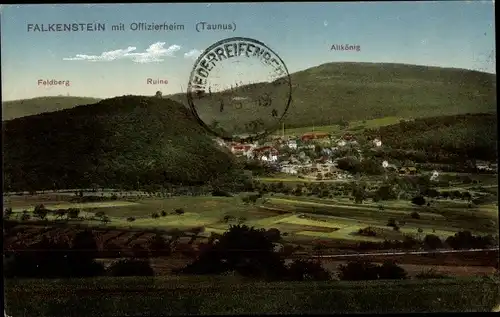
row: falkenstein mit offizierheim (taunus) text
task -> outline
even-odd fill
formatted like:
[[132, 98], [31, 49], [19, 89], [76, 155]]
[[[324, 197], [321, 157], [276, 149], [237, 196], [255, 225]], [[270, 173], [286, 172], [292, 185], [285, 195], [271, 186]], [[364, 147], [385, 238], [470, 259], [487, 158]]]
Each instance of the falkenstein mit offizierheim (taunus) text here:
[[[98, 23], [95, 22], [91, 23], [49, 23], [47, 24], [27, 23], [27, 32], [92, 32], [115, 31], [183, 31], [187, 28], [184, 24], [163, 22], [161, 23], [138, 22], [114, 24], [110, 25], [106, 23]], [[234, 32], [236, 29], [236, 25], [234, 22], [228, 23], [218, 23], [198, 22], [193, 25], [193, 27], [197, 32], [208, 31], [230, 31]]]

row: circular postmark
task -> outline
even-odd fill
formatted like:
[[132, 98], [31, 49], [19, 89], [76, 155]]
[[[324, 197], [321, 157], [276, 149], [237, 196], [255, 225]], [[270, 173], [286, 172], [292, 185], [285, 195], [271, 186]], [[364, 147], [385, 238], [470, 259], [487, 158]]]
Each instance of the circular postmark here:
[[197, 59], [190, 75], [187, 91], [187, 99], [192, 112], [199, 123], [210, 133], [227, 141], [236, 140], [243, 142], [251, 142], [266, 136], [275, 131], [288, 110], [291, 100], [291, 82], [288, 70], [282, 59], [270, 48], [263, 43], [254, 39], [241, 37], [234, 37], [221, 40], [208, 47]]

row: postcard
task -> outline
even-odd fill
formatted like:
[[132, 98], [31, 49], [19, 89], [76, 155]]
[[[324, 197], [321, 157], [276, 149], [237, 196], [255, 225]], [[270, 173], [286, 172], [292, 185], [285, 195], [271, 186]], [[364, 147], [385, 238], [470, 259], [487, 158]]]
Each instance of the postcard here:
[[5, 316], [131, 316], [241, 314], [378, 313], [490, 311], [499, 309], [497, 102], [494, 1], [409, 1], [405, 2], [52, 4], [0, 6], [3, 149], [3, 197]]

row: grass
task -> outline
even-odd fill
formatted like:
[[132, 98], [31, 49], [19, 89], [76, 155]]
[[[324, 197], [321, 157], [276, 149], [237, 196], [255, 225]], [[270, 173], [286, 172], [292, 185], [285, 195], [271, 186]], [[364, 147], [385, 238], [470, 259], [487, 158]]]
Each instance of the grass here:
[[[280, 194], [275, 194], [253, 204], [242, 203], [242, 196], [228, 197], [198, 196], [184, 196], [161, 199], [157, 198], [140, 199], [135, 202], [119, 201], [79, 204], [57, 201], [48, 202], [46, 196], [42, 196], [44, 204], [49, 207], [82, 207], [81, 216], [89, 217], [98, 211], [104, 211], [111, 220], [110, 225], [104, 225], [97, 220], [71, 221], [76, 223], [103, 228], [164, 229], [188, 229], [201, 226], [205, 227], [205, 235], [211, 232], [222, 233], [227, 230], [230, 224], [236, 224], [244, 217], [243, 224], [265, 229], [276, 228], [283, 232], [287, 232], [292, 239], [311, 239], [318, 238], [355, 241], [379, 241], [385, 239], [402, 239], [404, 234], [423, 237], [428, 234], [435, 234], [445, 239], [459, 231], [468, 229], [475, 234], [482, 234], [494, 233], [494, 226], [482, 227], [487, 221], [498, 223], [497, 207], [493, 205], [481, 206], [473, 210], [467, 209], [465, 203], [448, 200], [435, 200], [434, 207], [417, 207], [406, 201], [386, 201], [377, 203], [367, 202], [357, 204], [345, 197], [338, 197], [331, 199], [301, 196], [288, 196]], [[16, 205], [14, 217], [22, 215], [19, 211], [36, 205], [36, 195], [29, 200], [13, 195], [5, 206]], [[370, 226], [376, 228], [382, 233], [374, 237], [365, 237], [357, 234], [358, 230]], [[406, 224], [400, 226], [400, 232], [394, 231], [386, 225], [390, 217], [400, 222], [405, 220]], [[167, 212], [167, 216], [154, 219], [150, 216], [154, 212], [159, 213], [163, 210]], [[412, 211], [418, 211], [421, 219], [412, 219], [410, 215]], [[181, 215], [173, 214], [178, 207], [184, 209], [185, 213]], [[227, 223], [222, 219], [227, 215], [235, 218]], [[135, 222], [127, 222], [127, 217], [135, 217]], [[377, 205], [384, 205], [384, 209], [380, 210]], [[54, 220], [55, 216], [49, 215], [49, 220]], [[416, 230], [422, 229], [421, 234]]]
[[438, 280], [378, 281], [346, 282], [333, 281], [329, 282], [280, 282], [270, 283], [246, 281], [235, 277], [187, 277], [170, 276], [166, 277], [142, 278], [138, 277], [124, 278], [100, 278], [57, 280], [6, 280], [5, 288], [6, 310], [10, 316], [102, 316], [194, 314], [250, 314], [347, 313], [357, 312], [374, 313], [430, 312], [463, 312], [490, 311], [497, 303], [499, 292], [498, 284], [489, 279], [469, 278]]
[[280, 182], [295, 183], [299, 184], [308, 183], [342, 183], [347, 181], [345, 180], [332, 179], [326, 180], [319, 180], [311, 178], [300, 178], [295, 176], [291, 176], [279, 175], [281, 176], [273, 177], [258, 177], [257, 180], [261, 182], [267, 183], [276, 182]]
[[[293, 236], [355, 241], [380, 241], [386, 239], [403, 239], [403, 234], [423, 237], [428, 234], [435, 234], [445, 239], [459, 231], [468, 229], [475, 234], [494, 234], [492, 225], [485, 227], [488, 221], [498, 222], [498, 216], [495, 212], [497, 206], [482, 206], [471, 211], [463, 203], [436, 200], [434, 208], [417, 207], [406, 201], [392, 201], [376, 203], [368, 202], [358, 205], [346, 198], [326, 199], [311, 197], [276, 194], [254, 204], [243, 204], [241, 195], [233, 197], [184, 196], [161, 199], [151, 198], [134, 202], [120, 201], [78, 204], [43, 201], [49, 208], [53, 206], [82, 208], [81, 216], [88, 218], [98, 211], [104, 211], [111, 221], [108, 226], [117, 227], [142, 229], [159, 228], [170, 229], [177, 228], [186, 230], [195, 227], [205, 227], [205, 235], [211, 232], [222, 233], [231, 225], [242, 221], [246, 225], [265, 229], [276, 228]], [[358, 230], [370, 226], [376, 228], [382, 233], [374, 237], [365, 237], [357, 234]], [[405, 221], [398, 233], [387, 226], [388, 218], [395, 218], [398, 222]], [[22, 200], [14, 195], [8, 203], [16, 205], [17, 217], [24, 208], [15, 200]], [[84, 220], [83, 224], [92, 226], [107, 227], [98, 220]], [[154, 212], [159, 214], [165, 210], [168, 215], [154, 219], [150, 216]], [[420, 219], [410, 218], [411, 211], [418, 211]], [[186, 212], [178, 216], [174, 211], [181, 208]], [[226, 215], [233, 217], [228, 223], [223, 220]], [[127, 221], [127, 217], [134, 217], [135, 221], [131, 222]], [[380, 210], [377, 205], [384, 205], [384, 209]], [[55, 216], [49, 215], [49, 220], [54, 220]], [[34, 202], [30, 201], [29, 206], [34, 206]], [[419, 227], [423, 231], [418, 234]]]
[[[108, 208], [117, 207], [115, 209], [119, 209], [122, 207], [127, 207], [140, 205], [137, 203], [126, 201], [107, 201], [105, 202], [100, 202], [78, 203], [44, 203], [45, 207], [51, 210], [61, 209], [76, 208], [85, 210], [86, 209]], [[21, 212], [24, 210], [33, 211], [37, 203], [33, 204], [13, 207], [13, 212]]]
[[[400, 118], [419, 117], [495, 111], [496, 89], [496, 80], [494, 75], [479, 72], [456, 69], [397, 64], [375, 63], [327, 63], [291, 74], [292, 93], [292, 102], [284, 119], [285, 127], [333, 126], [340, 118], [350, 122], [385, 117]], [[214, 103], [213, 99], [225, 98], [215, 93], [211, 98], [204, 98], [195, 102], [200, 116], [207, 124], [215, 120], [228, 130], [236, 129], [243, 126], [242, 121], [257, 117], [267, 120], [267, 124], [278, 123], [270, 116], [266, 107], [244, 107], [239, 111], [219, 112], [219, 103]], [[233, 93], [254, 100], [268, 92], [273, 98], [273, 104], [281, 116], [289, 91], [288, 85], [261, 84], [233, 89]], [[175, 94], [167, 97], [187, 105], [185, 94]]]
[[[335, 135], [363, 128], [375, 128], [379, 127], [398, 123], [402, 118], [391, 116], [386, 117], [360, 121], [351, 121], [348, 128], [344, 130], [338, 125], [329, 125], [309, 126], [297, 128], [293, 128], [287, 129], [285, 125], [285, 135], [290, 136], [299, 136], [311, 132], [321, 132], [330, 133], [333, 135]], [[283, 131], [280, 129], [273, 134], [277, 135], [282, 135]]]

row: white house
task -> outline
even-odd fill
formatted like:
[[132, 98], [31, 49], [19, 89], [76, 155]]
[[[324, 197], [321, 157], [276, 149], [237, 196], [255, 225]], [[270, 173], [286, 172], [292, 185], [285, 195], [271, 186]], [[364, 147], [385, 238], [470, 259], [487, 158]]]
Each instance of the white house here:
[[339, 147], [342, 147], [346, 145], [346, 142], [343, 140], [339, 140], [337, 143]]
[[373, 144], [377, 147], [383, 146], [382, 145], [382, 141], [380, 139], [376, 138], [373, 140]]
[[295, 149], [293, 150], [297, 149], [297, 141], [295, 140], [290, 140], [287, 142], [287, 146], [291, 149]]
[[298, 173], [296, 166], [290, 165], [283, 165], [281, 168], [281, 172], [289, 174], [294, 174], [294, 175]]

